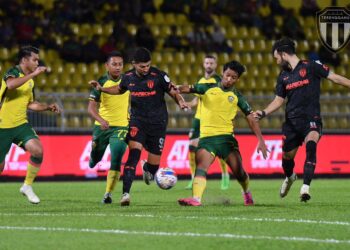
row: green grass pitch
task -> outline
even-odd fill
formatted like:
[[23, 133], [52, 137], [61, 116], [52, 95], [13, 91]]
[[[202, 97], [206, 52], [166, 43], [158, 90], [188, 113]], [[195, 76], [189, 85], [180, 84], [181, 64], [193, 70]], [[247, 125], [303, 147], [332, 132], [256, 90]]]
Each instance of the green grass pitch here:
[[288, 196], [282, 200], [278, 196], [281, 180], [253, 180], [251, 182], [251, 188], [256, 205], [251, 207], [244, 207], [239, 186], [235, 181], [231, 181], [230, 190], [220, 191], [220, 181], [209, 180], [202, 207], [182, 207], [177, 204], [177, 199], [190, 196], [191, 192], [184, 189], [188, 181], [179, 181], [173, 189], [165, 191], [158, 188], [154, 183], [149, 187], [141, 181], [135, 181], [132, 191], [130, 207], [119, 207], [121, 185], [119, 182], [113, 195], [114, 203], [109, 205], [100, 204], [104, 192], [105, 182], [36, 182], [33, 188], [41, 199], [41, 203], [33, 206], [19, 193], [20, 183], [0, 183], [0, 249], [148, 249], [289, 249], [350, 249], [350, 204], [349, 179], [317, 179], [312, 182], [311, 192], [312, 198], [307, 204], [299, 202], [299, 190], [302, 183], [299, 179], [293, 186]]

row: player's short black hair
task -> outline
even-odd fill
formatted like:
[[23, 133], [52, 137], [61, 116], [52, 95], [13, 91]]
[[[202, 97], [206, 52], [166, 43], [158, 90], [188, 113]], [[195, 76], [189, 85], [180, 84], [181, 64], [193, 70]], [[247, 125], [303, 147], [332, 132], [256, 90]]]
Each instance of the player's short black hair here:
[[143, 63], [151, 61], [151, 53], [148, 49], [143, 47], [140, 47], [135, 50], [132, 61], [135, 63]]
[[244, 66], [240, 63], [238, 61], [234, 61], [234, 60], [229, 62], [224, 65], [223, 69], [224, 73], [227, 69], [230, 69], [234, 71], [238, 74], [238, 77], [240, 77], [242, 73], [244, 73], [246, 71]]
[[205, 60], [207, 58], [216, 60], [217, 58], [215, 56], [207, 54], [206, 56], [205, 54]]
[[18, 56], [18, 62], [20, 62], [22, 58], [29, 57], [31, 56], [31, 53], [39, 54], [39, 49], [35, 47], [30, 45], [25, 45], [27, 46], [23, 46], [19, 49]]
[[117, 51], [113, 51], [109, 53], [106, 57], [106, 62], [107, 62], [113, 57], [119, 57], [123, 59], [123, 56], [121, 52]]
[[277, 51], [278, 52], [284, 52], [290, 55], [296, 54], [295, 43], [291, 38], [285, 37], [278, 40], [274, 43], [274, 44], [272, 48], [272, 52], [273, 54], [276, 49]]

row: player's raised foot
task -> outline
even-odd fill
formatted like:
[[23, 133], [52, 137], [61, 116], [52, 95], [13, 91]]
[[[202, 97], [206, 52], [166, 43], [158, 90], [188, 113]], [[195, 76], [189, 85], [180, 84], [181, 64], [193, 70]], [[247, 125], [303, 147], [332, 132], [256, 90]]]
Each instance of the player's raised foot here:
[[300, 191], [300, 201], [302, 202], [306, 202], [311, 199], [311, 196], [309, 192], [309, 185], [307, 185], [303, 184]]
[[29, 185], [23, 184], [21, 188], [20, 189], [20, 193], [21, 193], [25, 196], [26, 196], [29, 202], [33, 204], [37, 204], [40, 203], [40, 199], [38, 197], [34, 192], [31, 185]]
[[192, 179], [185, 188], [185, 189], [190, 190], [192, 189], [193, 183], [193, 179]]
[[182, 206], [200, 206], [202, 205], [201, 202], [194, 198], [192, 197], [188, 197], [190, 198], [183, 198], [178, 200], [178, 203]]
[[247, 192], [242, 192], [242, 195], [244, 199], [244, 204], [245, 206], [249, 206], [254, 205], [254, 203], [251, 192], [249, 191]]
[[227, 190], [229, 188], [230, 176], [227, 174], [226, 174], [222, 176], [221, 183], [221, 190]]
[[102, 203], [107, 204], [111, 204], [112, 202], [112, 194], [108, 192], [107, 193], [106, 192], [102, 201]]
[[143, 173], [143, 178], [144, 182], [148, 185], [150, 185], [151, 182], [154, 178], [152, 174], [150, 173], [145, 165], [146, 161], [145, 160], [141, 160], [141, 164]]
[[122, 196], [122, 197], [120, 201], [120, 205], [123, 206], [129, 206], [130, 204], [130, 197], [129, 193], [124, 193]]
[[297, 181], [297, 176], [294, 172], [290, 177], [286, 177], [282, 184], [282, 185], [280, 189], [280, 197], [283, 198], [287, 195], [292, 185], [295, 181], [296, 179]]

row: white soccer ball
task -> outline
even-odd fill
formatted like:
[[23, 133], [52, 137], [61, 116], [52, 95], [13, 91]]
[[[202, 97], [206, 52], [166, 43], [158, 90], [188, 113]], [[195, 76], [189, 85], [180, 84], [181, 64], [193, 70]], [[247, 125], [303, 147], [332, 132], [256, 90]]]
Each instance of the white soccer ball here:
[[166, 190], [171, 188], [176, 185], [177, 180], [177, 176], [174, 170], [170, 168], [160, 168], [157, 172], [155, 176], [155, 181], [160, 188]]

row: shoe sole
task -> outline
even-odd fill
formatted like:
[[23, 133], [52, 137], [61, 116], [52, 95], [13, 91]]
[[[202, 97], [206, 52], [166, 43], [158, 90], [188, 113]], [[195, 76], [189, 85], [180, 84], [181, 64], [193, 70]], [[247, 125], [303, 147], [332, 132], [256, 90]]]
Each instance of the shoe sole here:
[[25, 193], [24, 194], [21, 190], [20, 192], [21, 194], [26, 197], [31, 204], [35, 204], [35, 205], [40, 203], [40, 201], [38, 202], [34, 202], [29, 200]]
[[124, 201], [119, 204], [122, 206], [129, 206], [130, 205], [130, 201]]
[[181, 200], [178, 200], [178, 203], [182, 206], [196, 206], [194, 207], [198, 206], [202, 206], [200, 205], [196, 205], [190, 204], [185, 201]]
[[301, 202], [306, 202], [311, 199], [311, 196], [309, 194], [305, 193], [303, 194], [301, 194], [300, 199]]

